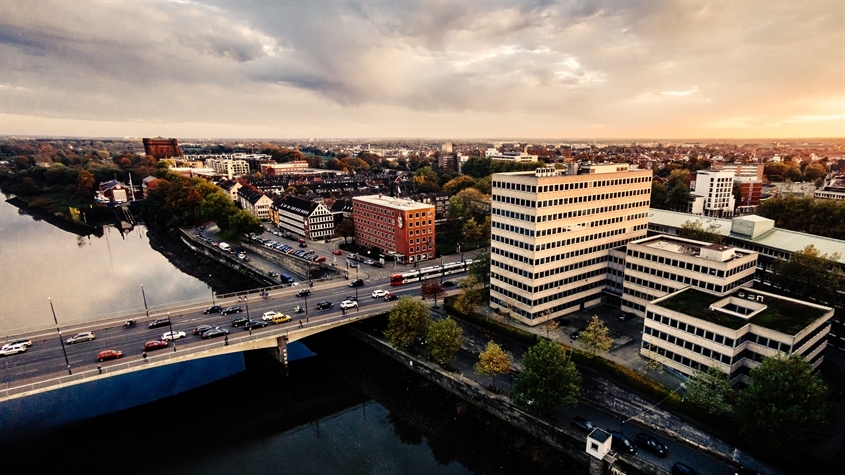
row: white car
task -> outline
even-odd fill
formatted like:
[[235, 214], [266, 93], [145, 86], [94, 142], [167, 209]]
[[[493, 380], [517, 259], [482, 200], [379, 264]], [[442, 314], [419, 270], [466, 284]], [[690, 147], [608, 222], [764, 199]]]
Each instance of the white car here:
[[371, 295], [372, 295], [372, 298], [381, 298], [385, 297], [388, 293], [387, 291], [379, 289], [380, 290], [374, 290]]
[[93, 332], [81, 332], [69, 338], [65, 343], [72, 344], [83, 341], [90, 341], [95, 339], [96, 337]]
[[16, 340], [4, 344], [2, 348], [6, 348], [15, 345], [23, 345], [26, 347], [28, 347], [32, 345], [31, 339], [27, 338], [24, 338]]
[[267, 311], [269, 312], [265, 312], [262, 316], [262, 320], [265, 321], [273, 321], [274, 317], [279, 314], [278, 312], [274, 311]]
[[345, 300], [340, 303], [340, 307], [343, 309], [357, 308], [359, 304], [355, 301], [349, 300]]
[[183, 331], [174, 331], [172, 332], [166, 332], [162, 334], [161, 339], [163, 341], [170, 341], [178, 339], [185, 338], [187, 333]]
[[25, 352], [27, 348], [25, 344], [9, 344], [3, 346], [0, 350], [0, 356], [6, 356], [19, 353]]

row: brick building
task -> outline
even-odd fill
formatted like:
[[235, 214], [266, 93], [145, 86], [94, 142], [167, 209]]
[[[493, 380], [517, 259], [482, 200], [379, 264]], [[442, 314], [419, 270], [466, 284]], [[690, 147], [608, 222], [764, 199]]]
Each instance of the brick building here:
[[410, 263], [434, 259], [436, 246], [435, 233], [435, 209], [433, 205], [381, 195], [353, 197], [352, 204], [356, 243], [362, 246], [379, 248], [383, 253], [394, 255], [400, 263]]
[[169, 138], [157, 137], [155, 138], [144, 138], [142, 139], [146, 155], [151, 156], [156, 159], [179, 157], [184, 156], [178, 144], [178, 140], [174, 138]]

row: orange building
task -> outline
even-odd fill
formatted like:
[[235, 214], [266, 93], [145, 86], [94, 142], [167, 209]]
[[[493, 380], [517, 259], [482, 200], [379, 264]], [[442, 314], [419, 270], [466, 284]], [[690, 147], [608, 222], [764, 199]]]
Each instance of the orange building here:
[[151, 156], [157, 159], [178, 157], [182, 157], [183, 154], [178, 144], [178, 140], [173, 138], [155, 137], [157, 138], [143, 138], [143, 142], [146, 155]]
[[355, 242], [362, 246], [378, 248], [385, 253], [394, 255], [399, 263], [412, 263], [435, 258], [435, 206], [400, 198], [396, 198], [379, 195], [370, 196], [354, 197], [352, 201], [352, 214], [355, 230]]

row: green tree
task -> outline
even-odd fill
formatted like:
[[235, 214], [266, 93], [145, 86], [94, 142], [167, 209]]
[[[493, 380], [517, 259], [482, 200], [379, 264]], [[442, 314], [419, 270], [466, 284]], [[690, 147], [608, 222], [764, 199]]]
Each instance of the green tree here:
[[355, 229], [354, 226], [354, 221], [351, 219], [345, 219], [335, 226], [335, 235], [340, 236], [344, 238], [344, 243], [347, 244], [347, 238], [354, 236]]
[[835, 253], [831, 255], [823, 254], [814, 246], [810, 245], [799, 251], [793, 253], [788, 260], [779, 259], [772, 264], [773, 277], [773, 284], [788, 294], [803, 298], [807, 298], [832, 304], [838, 304], [843, 298], [845, 291], [845, 275], [838, 263], [841, 254]]
[[430, 167], [426, 166], [416, 170], [413, 178], [413, 182], [419, 192], [429, 192], [440, 191], [438, 184], [438, 176]]
[[652, 183], [651, 204], [651, 208], [664, 209], [668, 209], [668, 191], [666, 187], [661, 183], [655, 181]]
[[462, 236], [463, 242], [469, 242], [474, 243], [478, 242], [481, 238], [482, 234], [482, 227], [476, 222], [475, 218], [471, 217], [465, 221], [462, 227]]
[[392, 309], [388, 318], [388, 327], [385, 332], [385, 336], [393, 347], [399, 349], [406, 349], [410, 347], [416, 339], [425, 337], [431, 322], [430, 312], [427, 306], [423, 303], [407, 296], [403, 296]]
[[471, 275], [464, 279], [460, 284], [462, 291], [455, 302], [454, 306], [457, 311], [464, 315], [470, 315], [474, 313], [477, 307], [483, 303], [484, 299], [484, 294], [479, 282], [475, 276]]
[[490, 273], [490, 252], [480, 252], [473, 257], [473, 261], [470, 265], [467, 271], [469, 276], [474, 276], [477, 282], [482, 283], [485, 288], [489, 285]]
[[260, 234], [264, 229], [261, 220], [246, 210], [237, 210], [232, 214], [230, 215], [227, 221], [227, 226], [220, 229], [227, 232], [233, 236], [239, 236], [245, 234], [253, 233]]
[[591, 357], [604, 352], [610, 349], [613, 340], [608, 335], [609, 330], [605, 324], [595, 314], [588, 323], [586, 328], [581, 334], [580, 341], [585, 348], [589, 356]]
[[514, 402], [521, 407], [535, 410], [541, 414], [548, 415], [560, 408], [568, 408], [576, 404], [580, 389], [581, 377], [562, 345], [554, 341], [542, 339], [527, 351], [522, 360], [523, 369], [515, 381], [512, 392]]
[[695, 371], [686, 384], [685, 399], [702, 409], [711, 414], [718, 415], [730, 412], [730, 402], [733, 398], [733, 390], [730, 384], [727, 374], [717, 367], [713, 366], [704, 371]]
[[437, 300], [440, 296], [441, 299], [445, 294], [445, 291], [439, 281], [435, 280], [428, 280], [421, 285], [421, 295], [422, 299], [430, 298], [434, 298], [434, 308], [437, 308]]
[[455, 355], [460, 349], [463, 343], [463, 331], [451, 317], [430, 323], [426, 339], [427, 343], [428, 357], [437, 364], [446, 365], [452, 361]]
[[472, 177], [465, 175], [461, 175], [452, 179], [443, 185], [443, 191], [448, 192], [454, 194], [466, 188], [474, 187], [475, 181]]
[[683, 223], [681, 228], [678, 232], [678, 236], [694, 240], [716, 243], [720, 243], [724, 237], [717, 232], [719, 227], [717, 224], [710, 224], [706, 230], [704, 228], [700, 220], [692, 221], [687, 220]]
[[493, 387], [496, 388], [496, 376], [509, 373], [512, 369], [513, 365], [511, 356], [498, 345], [491, 340], [488, 344], [484, 351], [479, 354], [479, 359], [474, 368], [476, 372], [482, 375], [488, 375], [492, 377]]
[[667, 199], [667, 205], [670, 210], [685, 212], [687, 210], [690, 198], [690, 190], [685, 184], [681, 183], [670, 189]]
[[831, 428], [833, 419], [832, 408], [827, 400], [828, 388], [822, 380], [814, 374], [811, 366], [802, 356], [795, 354], [788, 355], [779, 354], [767, 359], [748, 373], [753, 383], [739, 393], [736, 409], [736, 419], [741, 433], [751, 445], [772, 457], [780, 459], [799, 459], [816, 451], [818, 445], [826, 440]]

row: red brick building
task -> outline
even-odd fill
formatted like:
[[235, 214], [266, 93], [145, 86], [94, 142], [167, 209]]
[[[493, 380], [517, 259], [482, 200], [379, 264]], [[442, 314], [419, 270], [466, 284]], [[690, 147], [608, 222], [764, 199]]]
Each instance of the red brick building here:
[[379, 195], [370, 196], [354, 197], [352, 201], [352, 213], [355, 229], [355, 242], [362, 246], [378, 248], [386, 254], [393, 254], [400, 263], [409, 263], [429, 260], [435, 258], [435, 206], [400, 198], [396, 198]]
[[143, 138], [143, 142], [146, 155], [151, 156], [157, 159], [178, 157], [182, 157], [183, 154], [178, 144], [178, 140], [173, 138], [155, 137], [157, 138]]

